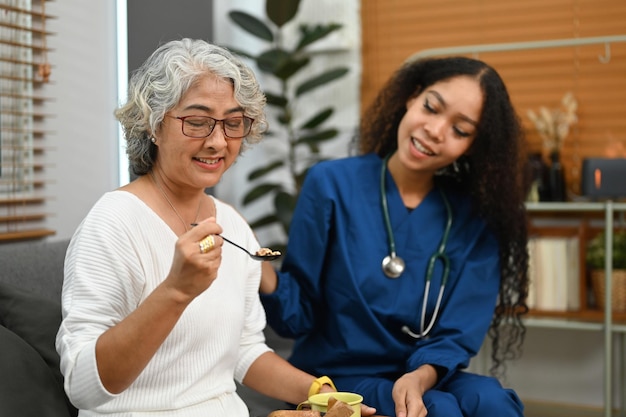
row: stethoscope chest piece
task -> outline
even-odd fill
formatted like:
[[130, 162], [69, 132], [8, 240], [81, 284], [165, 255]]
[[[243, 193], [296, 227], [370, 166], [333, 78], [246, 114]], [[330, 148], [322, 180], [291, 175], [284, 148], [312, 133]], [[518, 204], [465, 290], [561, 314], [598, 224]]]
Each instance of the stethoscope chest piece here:
[[385, 257], [382, 262], [382, 268], [385, 275], [390, 278], [397, 278], [404, 272], [405, 268], [405, 263], [402, 258], [399, 257], [394, 254], [392, 254]]

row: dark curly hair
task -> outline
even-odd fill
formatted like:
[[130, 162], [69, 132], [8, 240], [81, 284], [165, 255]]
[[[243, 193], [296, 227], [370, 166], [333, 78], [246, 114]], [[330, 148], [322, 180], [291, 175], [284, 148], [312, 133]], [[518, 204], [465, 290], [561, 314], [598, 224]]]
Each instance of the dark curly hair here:
[[481, 61], [464, 57], [447, 57], [415, 60], [407, 62], [394, 74], [365, 113], [360, 126], [360, 150], [364, 153], [375, 153], [383, 157], [397, 150], [397, 128], [406, 111], [406, 104], [409, 99], [417, 96], [426, 88], [438, 82], [458, 76], [468, 76], [477, 80], [484, 94], [484, 102], [475, 139], [468, 153], [457, 160], [457, 169], [447, 169], [445, 175], [436, 176], [437, 184], [444, 187], [453, 187], [469, 193], [475, 212], [483, 218], [498, 239], [500, 250], [500, 283], [499, 296], [488, 335], [492, 338], [492, 361], [491, 373], [496, 376], [504, 375], [506, 360], [520, 357], [526, 330], [521, 317], [529, 311], [526, 302], [528, 291], [527, 217], [524, 204], [525, 196], [523, 179], [524, 143], [520, 121], [512, 105], [504, 82], [493, 68]]

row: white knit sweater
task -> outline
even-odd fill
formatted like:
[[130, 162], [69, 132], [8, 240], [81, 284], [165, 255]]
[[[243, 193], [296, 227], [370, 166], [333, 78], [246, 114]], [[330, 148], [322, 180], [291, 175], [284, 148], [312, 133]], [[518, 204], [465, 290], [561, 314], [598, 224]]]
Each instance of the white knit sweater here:
[[[98, 375], [95, 356], [95, 341], [104, 331], [120, 321], [136, 308], [167, 275], [170, 268], [177, 236], [152, 210], [133, 194], [122, 191], [114, 191], [104, 195], [95, 205], [76, 231], [67, 252], [63, 290], [63, 320], [57, 336], [56, 346], [61, 358], [61, 369], [65, 377], [65, 389], [73, 403], [81, 410], [79, 416], [146, 416], [225, 417], [248, 416], [248, 410], [236, 393], [234, 379], [241, 382], [251, 364], [263, 353], [270, 350], [264, 343], [265, 314], [258, 296], [260, 265], [238, 249], [226, 244], [223, 248], [223, 259], [217, 278], [210, 288], [193, 301], [145, 369], [129, 388], [117, 395], [109, 393], [103, 386]], [[254, 251], [260, 248], [246, 221], [231, 207], [214, 198], [217, 211], [216, 219], [223, 229], [223, 235]]]

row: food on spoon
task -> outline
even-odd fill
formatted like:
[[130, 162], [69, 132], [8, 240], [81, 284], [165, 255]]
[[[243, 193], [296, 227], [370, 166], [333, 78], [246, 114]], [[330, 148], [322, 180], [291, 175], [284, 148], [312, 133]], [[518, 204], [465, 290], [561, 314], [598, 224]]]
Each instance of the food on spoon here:
[[260, 248], [256, 253], [257, 256], [280, 256], [281, 254], [281, 252], [279, 251], [275, 251], [269, 248]]

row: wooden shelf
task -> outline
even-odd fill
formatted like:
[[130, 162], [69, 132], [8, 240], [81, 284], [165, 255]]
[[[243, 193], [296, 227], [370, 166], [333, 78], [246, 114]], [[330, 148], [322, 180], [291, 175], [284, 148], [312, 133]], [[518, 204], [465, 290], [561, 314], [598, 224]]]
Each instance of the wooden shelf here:
[[27, 197], [19, 198], [21, 197], [4, 198], [0, 198], [0, 206], [11, 206], [28, 204], [31, 205], [37, 205], [45, 203], [46, 200], [45, 197], [34, 196], [32, 197]]
[[45, 219], [46, 215], [42, 213], [37, 213], [33, 214], [13, 215], [8, 216], [4, 216], [0, 215], [0, 223], [16, 223], [26, 221], [30, 222], [31, 221], [41, 221]]
[[[607, 227], [611, 227], [613, 230], [624, 227], [624, 213], [626, 209], [626, 204], [611, 202], [612, 217], [609, 213], [609, 202], [586, 202], [582, 203], [533, 203], [527, 204], [529, 216], [529, 237], [577, 237], [579, 241], [579, 268], [580, 274], [578, 278], [580, 299], [580, 311], [532, 311], [531, 316], [571, 319], [583, 321], [600, 322], [604, 321], [604, 311], [597, 308], [588, 300], [592, 290], [586, 259], [586, 255], [588, 242]], [[612, 317], [615, 322], [626, 323], [626, 312], [614, 312]], [[609, 221], [611, 226], [606, 226]]]
[[0, 233], [0, 242], [5, 242], [23, 240], [37, 239], [53, 235], [56, 233], [54, 230], [48, 229], [34, 229], [30, 230], [11, 232]]
[[[602, 323], [604, 320], [604, 311], [597, 309], [584, 309], [586, 310], [572, 311], [550, 311], [530, 310], [527, 317], [536, 318], [544, 318], [559, 319], [574, 320], [583, 322]], [[626, 324], [626, 312], [618, 312], [614, 311], [612, 315], [612, 321], [617, 324]]]
[[[604, 355], [603, 366], [605, 406], [605, 415], [610, 417], [615, 368], [613, 349], [613, 338], [616, 333], [626, 334], [626, 312], [616, 311], [606, 314], [604, 309], [600, 309], [591, 304], [589, 295], [591, 290], [589, 275], [586, 271], [579, 276], [580, 292], [580, 309], [571, 311], [547, 311], [531, 310], [526, 319], [527, 326], [548, 329], [566, 329], [578, 331], [594, 331], [603, 333], [603, 345]], [[536, 232], [533, 223], [540, 224], [545, 227], [564, 229], [557, 233], [572, 232], [572, 227], [579, 230], [581, 248], [580, 257], [581, 266], [585, 263], [587, 244], [591, 238], [601, 231], [611, 231], [625, 226], [626, 203], [622, 202], [604, 201], [606, 202], [530, 203], [526, 205], [531, 226], [529, 229], [531, 234]], [[610, 263], [605, 268], [605, 273], [608, 277], [613, 272]], [[623, 378], [619, 389], [625, 389]]]

